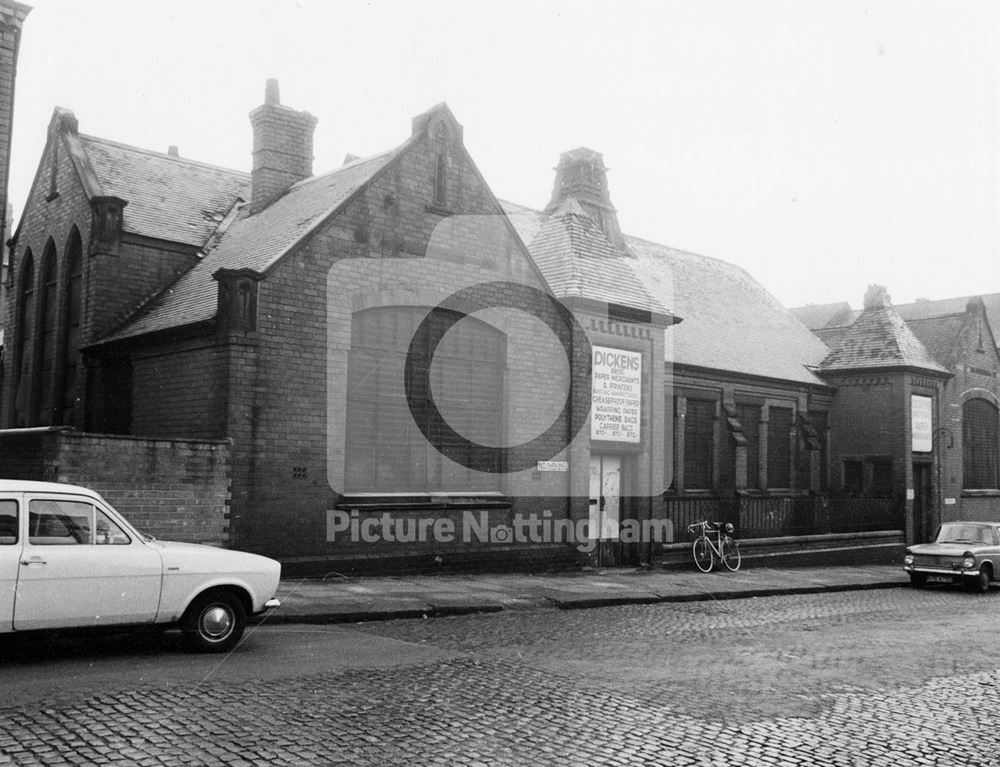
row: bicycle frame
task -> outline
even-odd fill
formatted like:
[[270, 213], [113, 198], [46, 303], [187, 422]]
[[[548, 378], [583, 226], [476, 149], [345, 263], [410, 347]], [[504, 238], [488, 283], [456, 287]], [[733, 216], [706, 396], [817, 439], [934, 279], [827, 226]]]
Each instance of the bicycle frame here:
[[713, 523], [705, 520], [688, 526], [688, 531], [697, 535], [692, 546], [692, 552], [697, 568], [703, 572], [708, 572], [712, 570], [715, 564], [715, 560], [719, 559], [731, 572], [739, 569], [741, 561], [738, 543], [732, 535], [733, 529], [732, 524], [719, 522]]

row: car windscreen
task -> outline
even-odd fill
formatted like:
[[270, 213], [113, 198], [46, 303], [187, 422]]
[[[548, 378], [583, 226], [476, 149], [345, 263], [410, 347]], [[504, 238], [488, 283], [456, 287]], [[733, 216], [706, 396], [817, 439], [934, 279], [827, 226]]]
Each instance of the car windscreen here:
[[968, 543], [993, 544], [993, 532], [990, 526], [949, 523], [941, 526], [935, 542], [942, 543]]

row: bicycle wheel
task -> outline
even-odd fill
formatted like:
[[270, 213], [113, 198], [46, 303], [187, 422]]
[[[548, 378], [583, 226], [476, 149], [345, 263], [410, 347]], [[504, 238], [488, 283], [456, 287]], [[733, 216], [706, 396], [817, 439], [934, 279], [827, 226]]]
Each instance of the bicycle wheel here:
[[708, 540], [703, 536], [695, 540], [693, 546], [693, 555], [695, 563], [699, 570], [706, 573], [712, 570], [714, 563], [714, 558], [711, 546]]
[[721, 557], [723, 564], [731, 571], [735, 571], [739, 569], [741, 562], [741, 558], [738, 541], [726, 534], [722, 539], [720, 547]]

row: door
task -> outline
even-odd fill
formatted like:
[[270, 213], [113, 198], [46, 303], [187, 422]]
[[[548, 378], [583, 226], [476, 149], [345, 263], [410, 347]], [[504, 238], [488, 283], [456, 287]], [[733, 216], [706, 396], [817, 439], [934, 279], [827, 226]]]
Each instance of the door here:
[[15, 593], [21, 548], [19, 504], [18, 499], [12, 497], [0, 498], [0, 632], [11, 631], [12, 625]]
[[14, 607], [14, 626], [15, 630], [153, 622], [158, 608], [162, 573], [160, 554], [120, 527], [110, 512], [79, 496], [35, 495], [27, 499], [28, 529], [20, 557], [16, 600]]
[[590, 477], [590, 508], [589, 526], [590, 536], [598, 540], [597, 549], [599, 566], [617, 564], [619, 556], [620, 521], [621, 456], [596, 454], [591, 456]]
[[926, 542], [931, 540], [936, 532], [937, 524], [931, 500], [931, 463], [913, 463], [914, 501], [913, 505], [914, 527], [917, 532], [918, 542]]

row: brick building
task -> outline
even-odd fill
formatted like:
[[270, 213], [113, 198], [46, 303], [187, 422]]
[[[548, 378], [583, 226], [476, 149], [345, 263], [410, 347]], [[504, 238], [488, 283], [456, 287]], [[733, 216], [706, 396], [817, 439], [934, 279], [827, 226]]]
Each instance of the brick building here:
[[[0, 237], [5, 243], [9, 235], [11, 207], [8, 201], [8, 189], [13, 121], [14, 98], [17, 64], [23, 23], [31, 7], [9, 0], [1, 0], [0, 5]], [[3, 255], [0, 259], [0, 283], [4, 280], [9, 266], [6, 248], [2, 248]], [[0, 319], [0, 350], [3, 346], [4, 328]], [[3, 316], [3, 296], [0, 290], [0, 317]]]
[[928, 540], [940, 522], [962, 518], [1000, 520], [1000, 435], [998, 420], [1000, 397], [1000, 359], [993, 329], [1000, 314], [1000, 294], [919, 302], [893, 307], [883, 286], [870, 286], [861, 311], [853, 311], [847, 303], [803, 307], [792, 311], [832, 349], [819, 368], [819, 375], [836, 388], [831, 456], [834, 489], [847, 495], [905, 498], [907, 539]]
[[830, 350], [738, 266], [627, 236], [619, 227], [601, 154], [582, 148], [561, 156], [551, 201], [543, 212], [496, 200], [464, 147], [462, 127], [444, 104], [414, 118], [409, 136], [396, 148], [315, 176], [312, 171], [313, 116], [281, 105], [276, 82], [269, 81], [264, 104], [250, 113], [254, 160], [249, 174], [80, 134], [74, 114], [56, 108], [27, 206], [13, 239], [13, 263], [5, 281], [8, 360], [0, 382], [0, 428], [70, 425], [82, 431], [159, 438], [232, 441], [231, 544], [280, 557], [297, 570], [548, 564], [590, 558], [603, 562], [651, 562], [697, 518], [733, 518], [746, 536], [828, 531], [830, 511], [815, 502], [828, 489], [834, 388], [815, 372]]

